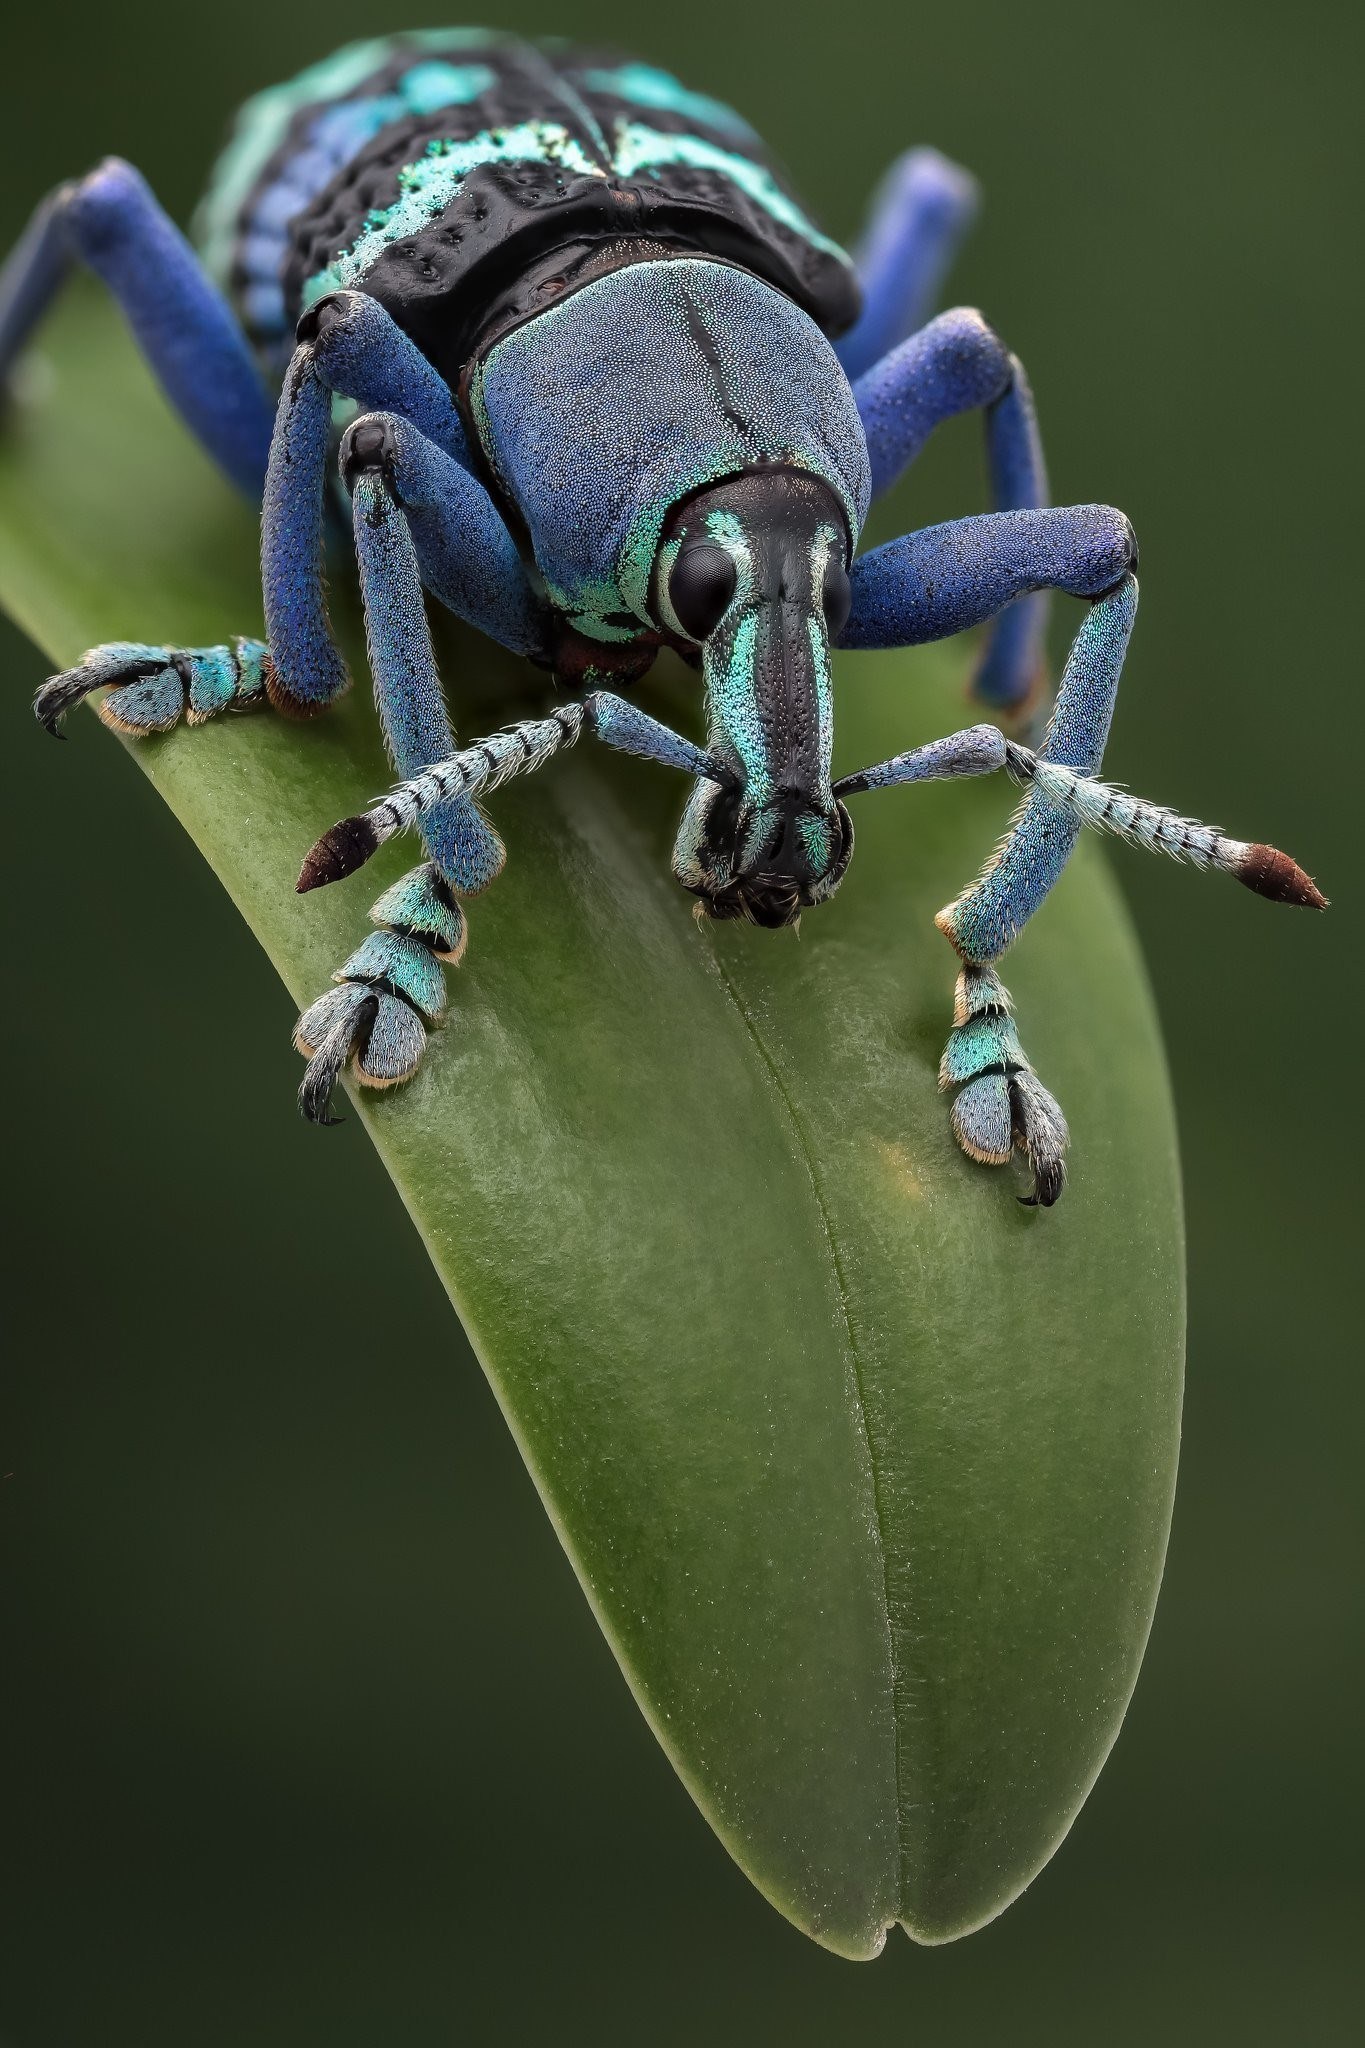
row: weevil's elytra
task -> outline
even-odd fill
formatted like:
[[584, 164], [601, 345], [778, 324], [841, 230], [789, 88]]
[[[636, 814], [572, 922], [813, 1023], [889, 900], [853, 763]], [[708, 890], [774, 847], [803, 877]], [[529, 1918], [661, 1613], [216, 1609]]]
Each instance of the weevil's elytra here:
[[[349, 875], [389, 836], [415, 827], [428, 858], [373, 906], [373, 930], [297, 1024], [304, 1114], [322, 1123], [340, 1073], [383, 1087], [411, 1077], [447, 1001], [440, 961], [458, 961], [467, 933], [460, 902], [495, 879], [506, 853], [478, 799], [589, 735], [691, 778], [672, 864], [703, 915], [783, 928], [833, 897], [854, 853], [848, 799], [894, 785], [1004, 771], [1025, 787], [1023, 803], [986, 871], [936, 921], [960, 957], [954, 1020], [940, 1070], [958, 1143], [986, 1164], [1026, 1156], [1040, 1206], [1061, 1193], [1068, 1134], [1062, 1111], [1030, 1067], [994, 964], [1059, 878], [1083, 824], [1237, 877], [1270, 900], [1321, 907], [1325, 899], [1295, 863], [1097, 781], [1136, 603], [1136, 541], [1123, 514], [1100, 505], [1048, 509], [1041, 443], [1023, 368], [976, 311], [929, 314], [939, 279], [975, 207], [971, 177], [929, 149], [902, 156], [881, 186], [857, 263], [824, 234], [740, 115], [649, 65], [607, 53], [468, 30], [425, 31], [354, 44], [245, 106], [199, 212], [197, 256], [132, 168], [114, 159], [46, 200], [0, 275], [0, 375], [8, 371], [75, 258], [95, 269], [116, 296], [168, 397], [229, 476], [261, 502], [266, 639], [201, 648], [106, 644], [42, 689], [35, 708], [48, 729], [94, 689], [106, 723], [142, 735], [264, 704], [299, 717], [325, 710], [349, 684], [324, 608], [322, 546], [328, 475], [338, 459], [349, 499], [377, 703], [401, 784], [370, 811], [328, 830], [303, 862], [301, 892]], [[830, 650], [919, 644], [994, 620], [973, 693], [1002, 723], [983, 723], [832, 783], [835, 699]], [[424, 592], [585, 696], [461, 751], [448, 722], [424, 609]], [[903, 472], [941, 420], [982, 412], [995, 509], [856, 552], [870, 502]], [[622, 697], [666, 644], [701, 670], [708, 730], [705, 748], [683, 740]], [[1044, 728], [1043, 631], [1051, 590], [1087, 604]], [[338, 400], [360, 411], [338, 444], [332, 420]]]

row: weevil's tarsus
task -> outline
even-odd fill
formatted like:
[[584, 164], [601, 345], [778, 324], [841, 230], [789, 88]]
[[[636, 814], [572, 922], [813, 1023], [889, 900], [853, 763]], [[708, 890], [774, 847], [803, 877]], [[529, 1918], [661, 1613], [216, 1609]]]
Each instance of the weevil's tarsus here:
[[940, 1064], [939, 1085], [945, 1091], [957, 1089], [950, 1114], [954, 1134], [966, 1156], [982, 1164], [1003, 1165], [1018, 1151], [1032, 1168], [1032, 1191], [1019, 1199], [1029, 1206], [1052, 1206], [1063, 1189], [1069, 1132], [1058, 1104], [1036, 1075], [1020, 1043], [1009, 995], [992, 966], [966, 962], [958, 974], [954, 1008], [955, 1022]]
[[33, 706], [36, 719], [55, 736], [66, 713], [95, 691], [106, 690], [97, 710], [105, 725], [128, 737], [141, 737], [171, 730], [183, 719], [191, 726], [202, 724], [224, 712], [257, 709], [265, 704], [273, 665], [265, 642], [238, 636], [227, 644], [197, 648], [169, 648], [136, 643], [109, 643], [86, 652], [79, 665], [48, 680], [37, 692]]

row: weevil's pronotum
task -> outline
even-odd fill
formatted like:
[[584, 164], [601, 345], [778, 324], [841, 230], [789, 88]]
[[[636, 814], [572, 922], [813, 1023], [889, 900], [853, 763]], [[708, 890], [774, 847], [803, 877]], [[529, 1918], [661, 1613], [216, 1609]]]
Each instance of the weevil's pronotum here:
[[[958, 1143], [984, 1163], [1026, 1155], [1039, 1204], [1059, 1195], [1068, 1127], [1025, 1056], [994, 964], [1058, 879], [1084, 823], [1230, 874], [1272, 900], [1320, 907], [1325, 899], [1295, 863], [1096, 781], [1136, 606], [1136, 541], [1124, 515], [1103, 505], [1051, 508], [1025, 372], [976, 311], [929, 312], [975, 195], [969, 175], [927, 149], [901, 157], [880, 189], [857, 263], [816, 227], [745, 121], [647, 65], [564, 45], [452, 29], [358, 43], [246, 105], [202, 207], [196, 256], [135, 170], [115, 159], [49, 197], [0, 275], [0, 373], [7, 372], [73, 259], [83, 259], [111, 288], [170, 400], [229, 476], [261, 502], [265, 639], [204, 648], [102, 645], [40, 691], [35, 710], [48, 728], [91, 690], [117, 730], [143, 735], [265, 703], [296, 717], [323, 711], [348, 685], [324, 607], [322, 563], [329, 466], [338, 458], [353, 523], [376, 699], [401, 785], [373, 809], [328, 831], [305, 859], [300, 891], [339, 879], [397, 831], [416, 828], [428, 858], [373, 905], [373, 930], [297, 1024], [304, 1113], [321, 1122], [343, 1068], [379, 1087], [410, 1078], [447, 1000], [440, 961], [458, 961], [467, 937], [462, 901], [495, 879], [505, 852], [478, 799], [511, 777], [540, 767], [583, 734], [691, 776], [673, 868], [704, 914], [781, 928], [835, 894], [854, 849], [847, 799], [898, 784], [1005, 770], [1026, 790], [987, 871], [936, 920], [960, 957], [955, 1013], [941, 1071]], [[832, 651], [928, 642], [994, 619], [974, 690], [988, 722], [835, 782]], [[461, 751], [450, 731], [422, 593], [586, 694]], [[871, 498], [897, 480], [941, 420], [981, 410], [995, 509], [856, 552]], [[664, 645], [701, 670], [708, 733], [703, 749], [623, 699]], [[1087, 604], [1047, 722], [1041, 645], [1050, 590]], [[336, 401], [361, 409], [334, 445]]]

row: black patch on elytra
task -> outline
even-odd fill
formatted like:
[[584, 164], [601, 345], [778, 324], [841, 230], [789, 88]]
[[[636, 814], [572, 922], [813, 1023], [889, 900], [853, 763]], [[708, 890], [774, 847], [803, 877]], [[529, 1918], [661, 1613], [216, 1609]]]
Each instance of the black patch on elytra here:
[[[782, 223], [722, 172], [699, 164], [662, 164], [633, 178], [572, 172], [552, 162], [481, 165], [465, 178], [450, 205], [385, 252], [363, 281], [453, 386], [494, 297], [546, 251], [576, 241], [651, 236], [742, 265], [790, 296], [831, 336], [846, 331], [858, 317], [862, 301], [853, 266]], [[454, 64], [483, 64], [494, 74], [491, 87], [470, 103], [399, 118], [367, 140], [291, 223], [280, 273], [287, 320], [298, 319], [305, 283], [355, 243], [372, 214], [390, 209], [400, 196], [399, 175], [434, 143], [453, 142], [538, 120], [556, 121], [595, 164], [608, 168], [602, 149], [620, 119], [643, 121], [662, 133], [692, 133], [757, 163], [792, 197], [790, 185], [758, 140], [663, 108], [641, 108], [614, 95], [587, 90], [577, 75], [607, 60], [571, 46], [541, 47], [517, 38], [494, 38], [442, 54], [398, 38], [390, 57], [346, 98], [371, 97], [392, 89], [411, 65], [444, 55]], [[309, 148], [312, 124], [329, 103], [317, 100], [294, 111], [285, 136], [244, 201], [237, 222], [243, 240], [260, 197], [287, 176], [289, 164]], [[239, 253], [229, 279], [240, 305], [250, 277]]]

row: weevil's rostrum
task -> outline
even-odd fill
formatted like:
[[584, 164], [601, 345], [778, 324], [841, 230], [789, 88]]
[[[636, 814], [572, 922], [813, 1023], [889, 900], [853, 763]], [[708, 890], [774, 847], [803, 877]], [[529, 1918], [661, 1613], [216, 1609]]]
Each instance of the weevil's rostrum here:
[[[194, 649], [124, 643], [99, 647], [38, 694], [45, 726], [96, 689], [106, 723], [140, 736], [265, 704], [294, 717], [324, 711], [349, 684], [324, 606], [325, 522], [348, 502], [377, 704], [400, 785], [370, 811], [329, 829], [304, 859], [301, 892], [343, 877], [395, 832], [417, 829], [427, 858], [372, 906], [373, 929], [298, 1023], [304, 1113], [324, 1122], [340, 1074], [383, 1087], [415, 1073], [467, 937], [462, 901], [493, 881], [506, 855], [479, 799], [588, 735], [689, 777], [673, 868], [703, 915], [783, 928], [834, 895], [854, 853], [849, 801], [869, 791], [945, 777], [1006, 772], [1026, 793], [987, 869], [937, 920], [960, 957], [954, 1018], [940, 1073], [960, 1146], [988, 1164], [1026, 1156], [1038, 1204], [1060, 1194], [1069, 1133], [1060, 1108], [1028, 1064], [995, 963], [1053, 887], [1084, 824], [1236, 877], [1271, 900], [1320, 907], [1325, 899], [1294, 861], [1108, 787], [1097, 779], [1136, 606], [1136, 542], [1123, 514], [1098, 504], [1053, 509], [1024, 370], [976, 311], [931, 312], [943, 273], [976, 204], [972, 179], [930, 149], [903, 155], [880, 188], [857, 262], [820, 230], [741, 116], [648, 63], [464, 28], [357, 43], [247, 104], [198, 214], [196, 255], [132, 167], [113, 159], [47, 199], [0, 275], [0, 375], [9, 371], [73, 260], [86, 262], [113, 291], [168, 398], [228, 475], [261, 503], [265, 637]], [[924, 643], [993, 621], [973, 693], [995, 718], [841, 780], [831, 779], [837, 699], [831, 651]], [[461, 750], [450, 727], [423, 605], [426, 593], [575, 692], [551, 711]], [[870, 501], [902, 475], [938, 423], [973, 409], [983, 415], [993, 509], [857, 552]], [[623, 696], [666, 645], [699, 670], [708, 738], [695, 746]], [[1048, 593], [1059, 589], [1087, 606], [1052, 700], [1043, 649]]]

